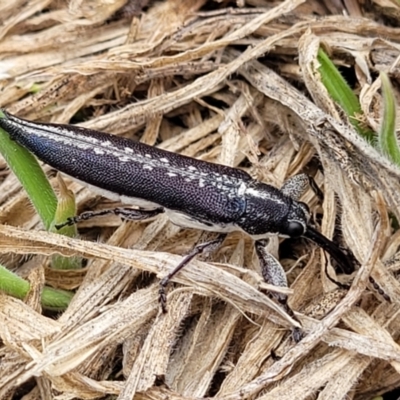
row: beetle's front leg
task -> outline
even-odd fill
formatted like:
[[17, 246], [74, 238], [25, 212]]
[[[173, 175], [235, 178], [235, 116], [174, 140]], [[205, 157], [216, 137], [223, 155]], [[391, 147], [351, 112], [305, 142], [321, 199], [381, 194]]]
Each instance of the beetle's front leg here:
[[[260, 263], [262, 275], [266, 282], [275, 286], [282, 287], [288, 287], [286, 274], [283, 268], [277, 259], [268, 252], [267, 249], [268, 240], [263, 239], [255, 242], [256, 253]], [[299, 322], [293, 311], [289, 306], [287, 302], [287, 295], [280, 293], [271, 293], [274, 298], [282, 305], [287, 313], [294, 319]], [[296, 343], [300, 341], [303, 335], [301, 330], [295, 328], [292, 333]]]
[[296, 175], [286, 180], [281, 188], [281, 190], [284, 194], [288, 196], [294, 200], [299, 201], [301, 197], [306, 191], [308, 187], [312, 187], [311, 188], [321, 202], [323, 199], [323, 194], [321, 190], [318, 186], [313, 178], [303, 173], [303, 174]]
[[300, 174], [292, 177], [285, 181], [282, 187], [281, 186], [281, 191], [287, 196], [294, 200], [298, 201], [308, 188], [310, 184], [310, 178], [305, 174]]
[[88, 220], [97, 216], [102, 216], [106, 215], [111, 214], [117, 215], [124, 219], [129, 220], [142, 220], [150, 218], [164, 212], [164, 208], [157, 208], [153, 210], [136, 209], [119, 207], [118, 208], [110, 209], [95, 211], [86, 211], [72, 218], [68, 218], [66, 222], [56, 225], [56, 229], [60, 229], [66, 226], [74, 225], [79, 222]]
[[205, 252], [210, 253], [218, 249], [228, 234], [220, 233], [216, 239], [203, 243], [196, 245], [168, 275], [163, 278], [160, 282], [159, 296], [159, 300], [163, 313], [166, 313], [167, 311], [166, 305], [167, 301], [165, 289], [171, 279], [195, 257], [200, 254]]
[[[287, 278], [284, 270], [278, 260], [269, 253], [267, 249], [268, 240], [262, 239], [264, 240], [257, 240], [255, 243], [256, 254], [257, 254], [260, 264], [261, 270], [262, 275], [265, 281], [269, 284], [280, 287], [288, 287]], [[286, 304], [287, 296], [283, 294], [277, 293], [273, 293], [273, 295], [281, 304]]]

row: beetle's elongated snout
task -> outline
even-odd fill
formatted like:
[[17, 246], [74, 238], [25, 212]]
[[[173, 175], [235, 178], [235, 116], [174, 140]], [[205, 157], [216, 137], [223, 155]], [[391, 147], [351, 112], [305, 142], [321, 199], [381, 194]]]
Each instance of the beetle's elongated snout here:
[[303, 236], [311, 240], [331, 255], [331, 256], [338, 264], [345, 274], [350, 274], [354, 271], [355, 267], [351, 260], [352, 258], [348, 256], [333, 242], [327, 238], [319, 232], [313, 228], [307, 225], [307, 229]]

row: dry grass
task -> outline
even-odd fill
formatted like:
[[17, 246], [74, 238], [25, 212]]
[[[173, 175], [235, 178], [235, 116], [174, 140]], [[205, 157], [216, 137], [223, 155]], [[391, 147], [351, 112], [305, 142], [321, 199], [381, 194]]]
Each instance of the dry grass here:
[[[348, 292], [338, 291], [323, 272], [327, 256], [308, 242], [290, 242], [291, 254], [281, 254], [281, 262], [290, 270], [300, 256], [307, 255], [289, 274], [291, 289], [290, 303], [307, 333], [302, 342], [294, 343], [290, 334], [291, 319], [259, 289], [263, 287], [250, 240], [233, 234], [210, 262], [195, 261], [175, 278], [178, 284], [169, 288], [169, 314], [161, 315], [157, 301], [158, 280], [199, 240], [200, 232], [181, 230], [161, 216], [149, 222], [123, 223], [113, 216], [81, 224], [82, 239], [71, 239], [44, 232], [23, 191], [0, 158], [0, 245], [3, 263], [31, 280], [33, 289], [25, 302], [0, 295], [0, 398], [38, 399], [103, 398], [161, 400], [212, 396], [222, 400], [261, 399], [368, 399], [400, 385], [399, 308], [400, 286], [395, 277], [400, 265], [396, 257], [400, 235], [391, 229], [388, 212], [400, 219], [400, 172], [360, 139], [321, 85], [315, 53], [322, 42], [337, 64], [354, 68], [363, 110], [370, 125], [377, 130], [382, 102], [376, 72], [387, 70], [395, 86], [399, 84], [400, 31], [389, 24], [398, 21], [400, 8], [397, 1], [372, 1], [368, 9], [359, 8], [356, 1], [345, 1], [350, 16], [342, 16], [332, 2], [292, 0], [272, 3], [265, 0], [241, 1], [249, 8], [236, 8], [236, 1], [170, 0], [156, 2], [117, 0], [70, 0], [68, 8], [62, 0], [18, 0], [0, 2], [0, 106], [27, 119], [65, 123], [83, 121], [83, 126], [135, 138], [149, 144], [205, 160], [246, 168], [254, 177], [279, 186], [290, 176], [305, 170], [314, 176], [326, 195], [322, 207], [310, 190], [303, 198], [317, 214], [322, 214], [321, 231], [328, 237], [339, 231], [336, 239], [351, 248], [361, 265]], [[44, 282], [58, 287], [78, 290], [70, 307], [60, 316], [51, 316], [41, 311], [37, 295]], [[48, 268], [48, 256], [56, 252], [66, 255], [78, 254], [90, 260], [84, 271], [53, 271]], [[80, 210], [110, 207], [110, 203], [72, 182], [68, 185], [76, 194]], [[369, 284], [370, 274], [393, 302], [387, 303]], [[134, 13], [147, 3], [144, 14]]]

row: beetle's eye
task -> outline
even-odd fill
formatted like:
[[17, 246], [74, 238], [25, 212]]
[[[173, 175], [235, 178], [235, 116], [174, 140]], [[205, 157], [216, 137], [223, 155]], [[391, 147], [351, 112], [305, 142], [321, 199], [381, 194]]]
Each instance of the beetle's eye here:
[[300, 223], [295, 221], [291, 221], [288, 225], [287, 232], [290, 237], [298, 237], [303, 235], [305, 231], [304, 226]]

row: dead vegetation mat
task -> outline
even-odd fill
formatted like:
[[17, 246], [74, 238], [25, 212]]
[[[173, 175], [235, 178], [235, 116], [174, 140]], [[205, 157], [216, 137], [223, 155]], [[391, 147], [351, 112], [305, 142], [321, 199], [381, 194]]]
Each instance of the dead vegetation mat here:
[[[164, 276], [200, 238], [201, 232], [179, 229], [162, 216], [146, 222], [122, 222], [116, 217], [100, 218], [80, 224], [80, 238], [72, 239], [45, 232], [20, 185], [0, 158], [0, 244], [2, 263], [31, 282], [31, 292], [24, 301], [0, 294], [0, 399], [81, 399], [104, 398], [160, 400], [211, 397], [222, 400], [267, 399], [369, 399], [400, 385], [399, 317], [400, 286], [397, 280], [399, 233], [390, 221], [400, 218], [400, 171], [358, 137], [341, 110], [329, 98], [318, 73], [317, 50], [322, 45], [336, 64], [350, 73], [369, 127], [379, 129], [382, 104], [378, 72], [387, 71], [399, 96], [400, 5], [397, 1], [381, 0], [344, 2], [291, 0], [270, 2], [263, 0], [240, 1], [172, 0], [159, 1], [95, 0], [18, 0], [0, 2], [0, 106], [26, 119], [59, 123], [78, 123], [82, 126], [132, 138], [192, 157], [246, 169], [253, 177], [280, 187], [287, 178], [304, 171], [314, 176], [325, 195], [322, 205], [310, 189], [301, 200], [309, 204], [321, 232], [351, 250], [362, 266], [352, 275], [350, 290], [340, 290], [325, 277], [325, 265], [330, 262], [325, 253], [307, 241], [281, 241], [280, 260], [287, 270], [290, 283], [290, 304], [302, 326], [304, 338], [296, 344], [291, 332], [292, 320], [266, 295], [251, 240], [239, 234], [230, 235], [220, 250], [208, 260], [195, 260], [176, 277], [168, 289], [168, 314], [161, 314], [157, 300], [159, 278]], [[77, 292], [66, 312], [54, 314], [40, 308], [39, 294], [44, 283]], [[116, 205], [67, 180], [70, 189], [76, 193], [79, 210], [109, 208]], [[53, 271], [49, 266], [50, 254], [79, 255], [89, 261], [80, 271]], [[370, 285], [370, 275], [392, 302], [386, 300]], [[277, 241], [270, 249], [278, 255]]]

